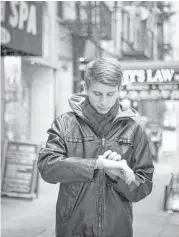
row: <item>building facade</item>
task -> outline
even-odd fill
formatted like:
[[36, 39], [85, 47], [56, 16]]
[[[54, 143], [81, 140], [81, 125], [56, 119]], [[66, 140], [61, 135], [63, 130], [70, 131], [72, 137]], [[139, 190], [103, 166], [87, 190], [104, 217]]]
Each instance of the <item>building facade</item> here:
[[[164, 61], [168, 55], [172, 55], [172, 45], [171, 40], [168, 39], [171, 37], [170, 27], [171, 29], [170, 20], [173, 13], [171, 7], [172, 3], [167, 1], [156, 1], [152, 2], [144, 1], [130, 1], [132, 2], [125, 1], [127, 2], [122, 2], [115, 7], [117, 8], [116, 13], [120, 22], [121, 29], [120, 36], [121, 40], [120, 49], [120, 55], [118, 59], [121, 63], [125, 62], [129, 62], [128, 67], [130, 67], [132, 62], [139, 61], [137, 62], [152, 61]], [[141, 115], [146, 116], [151, 120], [155, 120], [161, 122], [162, 116], [158, 116], [158, 111], [160, 107], [162, 111], [159, 114], [163, 113], [164, 109], [164, 101], [160, 100], [155, 100], [153, 103], [149, 97], [148, 100], [130, 101], [133, 107], [139, 111]], [[149, 62], [148, 68], [150, 68], [150, 64]], [[143, 70], [141, 65], [141, 70]], [[172, 59], [170, 56], [170, 60]]]
[[[1, 106], [2, 110], [1, 117], [1, 156], [4, 157], [3, 147], [7, 140], [15, 140], [30, 141], [42, 144], [47, 140], [47, 131], [55, 117], [65, 112], [69, 109], [68, 100], [69, 95], [73, 92], [73, 62], [72, 35], [68, 29], [61, 25], [59, 21], [57, 9], [57, 2], [51, 2], [2, 2], [2, 10], [4, 18], [1, 19], [4, 34], [1, 38]], [[25, 16], [15, 15], [23, 12], [22, 9], [28, 14]], [[13, 23], [16, 19], [24, 19], [23, 22], [19, 22]], [[5, 160], [2, 158], [2, 170], [3, 172]], [[34, 49], [33, 45], [38, 43], [38, 47]]]

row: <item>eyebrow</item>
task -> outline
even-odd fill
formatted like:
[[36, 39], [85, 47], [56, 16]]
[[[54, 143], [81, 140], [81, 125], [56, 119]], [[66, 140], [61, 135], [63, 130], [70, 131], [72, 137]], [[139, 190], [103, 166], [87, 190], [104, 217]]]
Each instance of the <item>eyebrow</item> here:
[[[93, 92], [96, 92], [103, 93], [100, 91], [93, 90]], [[112, 93], [117, 91], [110, 91], [106, 93]]]
[[[107, 94], [111, 93], [115, 93], [117, 91], [109, 91], [111, 92], [107, 92]], [[103, 92], [93, 90], [93, 92], [101, 93]]]

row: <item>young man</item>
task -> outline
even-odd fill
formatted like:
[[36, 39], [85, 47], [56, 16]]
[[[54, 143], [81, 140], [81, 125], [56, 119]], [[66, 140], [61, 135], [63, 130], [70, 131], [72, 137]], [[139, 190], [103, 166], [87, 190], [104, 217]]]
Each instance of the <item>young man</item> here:
[[56, 207], [56, 237], [132, 237], [132, 202], [136, 202], [144, 198], [151, 193], [152, 187], [153, 166], [147, 138], [142, 128], [135, 120], [136, 113], [133, 109], [123, 106], [118, 98], [119, 96], [122, 77], [122, 70], [117, 60], [105, 58], [101, 58], [91, 62], [87, 66], [85, 70], [85, 76], [86, 94], [78, 94], [71, 96], [69, 101], [72, 111], [64, 114], [60, 117], [56, 118], [48, 132], [49, 136], [46, 146], [39, 154], [38, 167], [42, 177], [46, 182], [53, 183], [60, 183], [60, 189]]

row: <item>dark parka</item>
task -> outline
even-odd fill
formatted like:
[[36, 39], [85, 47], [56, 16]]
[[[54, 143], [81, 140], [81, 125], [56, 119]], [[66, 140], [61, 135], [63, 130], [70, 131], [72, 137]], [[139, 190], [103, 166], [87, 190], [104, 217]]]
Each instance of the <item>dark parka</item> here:
[[[151, 193], [152, 187], [152, 178], [154, 170], [148, 143], [146, 136], [142, 128], [133, 118], [135, 114], [133, 110], [120, 104], [118, 114], [115, 119], [111, 130], [105, 138], [98, 137], [90, 126], [87, 120], [82, 114], [81, 105], [84, 100], [84, 95], [75, 95], [70, 98], [70, 102], [73, 112], [68, 112], [55, 120], [48, 132], [49, 136], [46, 145], [40, 152], [38, 162], [38, 167], [42, 177], [47, 183], [60, 183], [60, 189], [56, 206], [56, 237], [132, 237], [132, 203], [141, 200]], [[122, 158], [126, 160], [128, 165], [132, 168], [135, 174], [135, 182], [128, 185], [121, 179], [115, 181], [105, 174], [103, 170], [95, 170], [96, 158], [107, 150], [111, 150], [121, 154]]]

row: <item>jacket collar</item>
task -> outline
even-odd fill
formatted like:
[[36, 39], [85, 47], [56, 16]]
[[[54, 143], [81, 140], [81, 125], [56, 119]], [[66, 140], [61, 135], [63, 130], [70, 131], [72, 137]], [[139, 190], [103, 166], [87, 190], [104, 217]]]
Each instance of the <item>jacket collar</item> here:
[[[84, 103], [86, 96], [85, 94], [79, 93], [75, 93], [77, 94], [72, 94], [69, 98], [69, 104], [73, 112], [84, 119], [86, 119], [85, 118], [82, 112], [82, 104]], [[134, 118], [138, 116], [138, 112], [134, 109], [125, 105], [119, 101], [119, 107], [118, 112], [115, 119], [113, 120], [115, 121], [119, 119], [130, 118]]]

